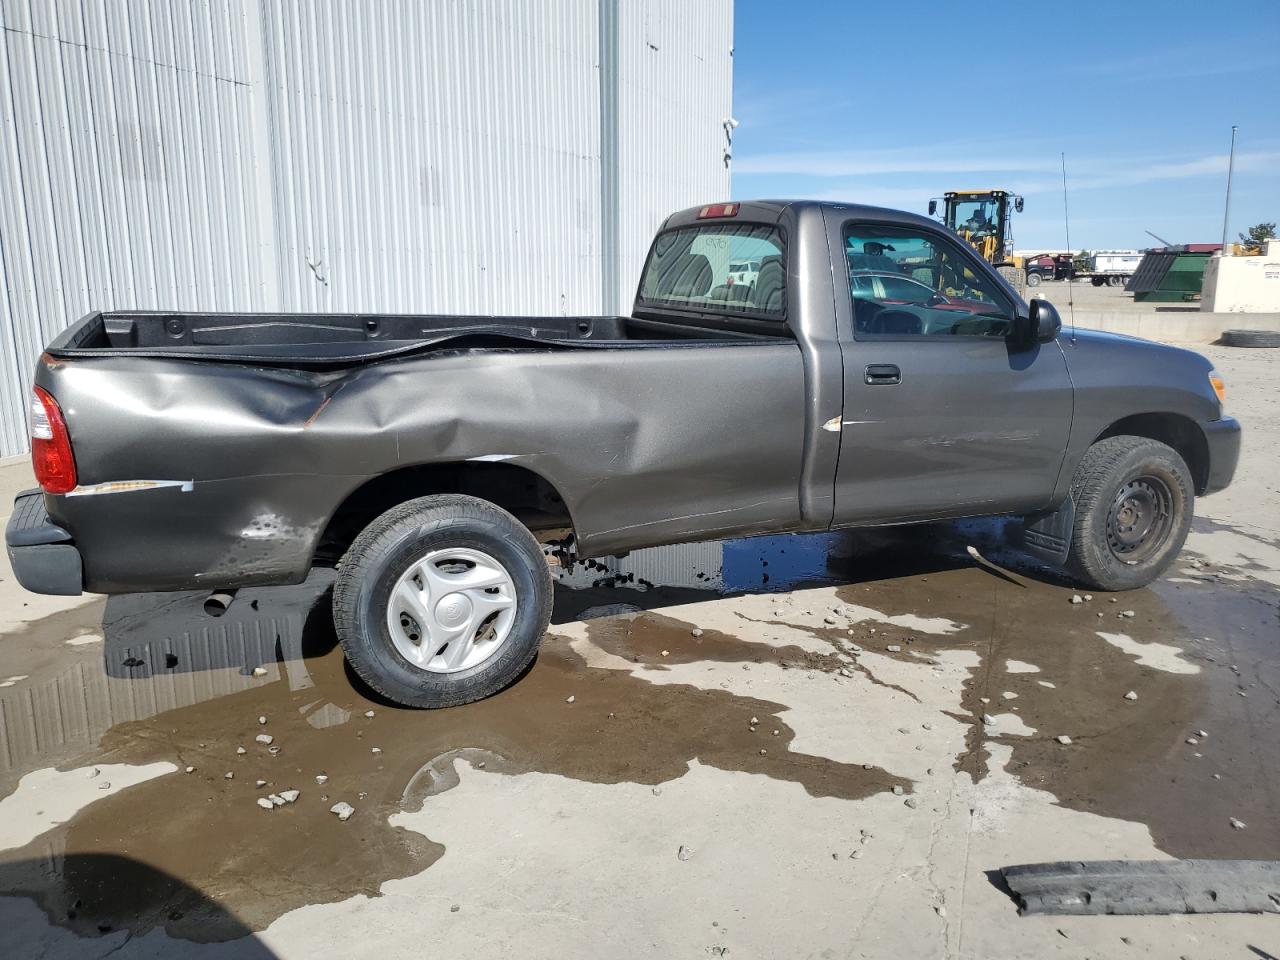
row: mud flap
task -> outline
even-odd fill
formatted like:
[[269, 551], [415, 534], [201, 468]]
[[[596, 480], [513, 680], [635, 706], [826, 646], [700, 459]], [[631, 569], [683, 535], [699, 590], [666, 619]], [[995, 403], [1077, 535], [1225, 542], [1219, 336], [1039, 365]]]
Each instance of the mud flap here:
[[1129, 915], [1236, 912], [1247, 913], [1280, 913], [1280, 861], [1223, 860], [1115, 861], [1037, 863], [1003, 867], [1000, 872], [1018, 904], [1020, 915]]
[[1057, 566], [1064, 566], [1069, 552], [1074, 522], [1074, 502], [1069, 496], [1056, 510], [1026, 516], [1023, 520], [1020, 546], [1026, 552], [1039, 559]]

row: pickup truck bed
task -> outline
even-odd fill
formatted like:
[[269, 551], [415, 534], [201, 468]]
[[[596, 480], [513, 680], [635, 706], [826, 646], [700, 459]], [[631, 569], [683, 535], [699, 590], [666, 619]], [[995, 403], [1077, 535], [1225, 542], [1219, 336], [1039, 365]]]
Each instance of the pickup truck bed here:
[[629, 317], [524, 317], [368, 314], [229, 314], [161, 312], [93, 312], [54, 340], [45, 351], [52, 357], [66, 359], [126, 355], [317, 368], [348, 366], [427, 351], [444, 346], [586, 346], [657, 345], [667, 340], [740, 341], [786, 336], [785, 331], [762, 333], [742, 329], [700, 328]]
[[[467, 464], [466, 490], [526, 478], [517, 515], [536, 527], [579, 527], [579, 548], [597, 554], [733, 529], [776, 530], [798, 525], [806, 382], [799, 346], [790, 336], [622, 317], [516, 318], [437, 316], [94, 313], [55, 339], [41, 361], [40, 379], [62, 401], [79, 470], [77, 491], [47, 500], [51, 523], [76, 532], [86, 590], [106, 592], [299, 582], [370, 517], [354, 495], [374, 479], [427, 488]], [[170, 536], [169, 523], [198, 524], [205, 532], [197, 539]], [[709, 420], [734, 427], [707, 431]], [[744, 377], [754, 388], [738, 397]]]

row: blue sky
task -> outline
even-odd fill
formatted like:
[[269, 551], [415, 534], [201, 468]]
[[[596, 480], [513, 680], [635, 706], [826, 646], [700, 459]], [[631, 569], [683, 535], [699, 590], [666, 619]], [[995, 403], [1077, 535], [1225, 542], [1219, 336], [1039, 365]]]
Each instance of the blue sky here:
[[844, 2], [736, 0], [734, 98], [733, 197], [806, 197], [841, 199], [925, 212], [927, 200], [949, 189], [1003, 187], [1024, 194], [1027, 208], [1013, 223], [1018, 248], [1064, 247], [1059, 153], [1066, 152], [1073, 248], [1152, 247], [1148, 229], [1174, 243], [1219, 241], [1231, 124], [1239, 125], [1230, 228], [1232, 236], [1254, 223], [1280, 219], [1280, 2], [1149, 2], [1074, 3]]

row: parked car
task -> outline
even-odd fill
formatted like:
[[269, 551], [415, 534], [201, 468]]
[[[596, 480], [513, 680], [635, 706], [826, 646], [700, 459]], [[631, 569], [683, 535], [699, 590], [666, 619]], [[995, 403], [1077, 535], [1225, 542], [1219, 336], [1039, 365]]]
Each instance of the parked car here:
[[[12, 567], [27, 590], [59, 594], [235, 588], [300, 582], [316, 564], [337, 565], [333, 614], [346, 657], [369, 686], [397, 702], [426, 708], [464, 703], [500, 690], [528, 665], [549, 622], [553, 584], [541, 540], [560, 540], [578, 558], [688, 541], [1001, 514], [1024, 517], [1023, 546], [1095, 589], [1122, 590], [1146, 585], [1174, 560], [1191, 524], [1194, 499], [1227, 486], [1237, 463], [1241, 428], [1222, 411], [1222, 379], [1194, 352], [1098, 332], [1062, 333], [1058, 312], [1045, 300], [1024, 301], [966, 244], [931, 219], [871, 207], [811, 202], [746, 202], [703, 206], [668, 217], [651, 247], [630, 317], [528, 317], [151, 313], [91, 313], [57, 337], [38, 361], [31, 405], [32, 459], [41, 489], [19, 495], [5, 535]], [[729, 264], [760, 264], [747, 296], [724, 298]]]

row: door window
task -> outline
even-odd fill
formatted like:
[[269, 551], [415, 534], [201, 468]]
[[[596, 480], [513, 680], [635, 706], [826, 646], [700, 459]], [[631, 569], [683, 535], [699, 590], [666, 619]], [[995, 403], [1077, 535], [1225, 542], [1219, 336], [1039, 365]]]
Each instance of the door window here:
[[1014, 310], [1012, 302], [994, 281], [953, 243], [927, 230], [851, 223], [845, 226], [844, 243], [857, 337], [971, 336], [1004, 337], [1012, 331]]

